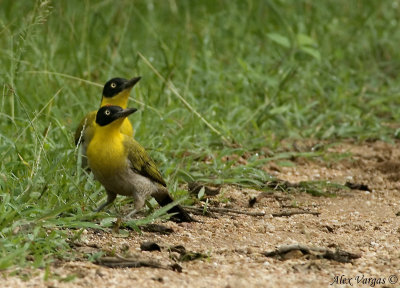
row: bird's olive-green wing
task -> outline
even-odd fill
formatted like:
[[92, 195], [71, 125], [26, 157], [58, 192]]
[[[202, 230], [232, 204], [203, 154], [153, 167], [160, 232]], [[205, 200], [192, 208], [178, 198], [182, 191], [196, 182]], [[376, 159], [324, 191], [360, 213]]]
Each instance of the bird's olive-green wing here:
[[75, 144], [76, 145], [80, 144], [81, 141], [82, 143], [83, 137], [82, 132], [84, 128], [92, 124], [95, 119], [97, 111], [93, 111], [89, 113], [81, 120], [81, 121], [75, 132], [74, 140]]
[[132, 138], [125, 136], [124, 141], [124, 146], [126, 147], [128, 154], [128, 158], [131, 163], [131, 167], [138, 173], [166, 187], [166, 184], [154, 162], [147, 153], [145, 149], [136, 141]]

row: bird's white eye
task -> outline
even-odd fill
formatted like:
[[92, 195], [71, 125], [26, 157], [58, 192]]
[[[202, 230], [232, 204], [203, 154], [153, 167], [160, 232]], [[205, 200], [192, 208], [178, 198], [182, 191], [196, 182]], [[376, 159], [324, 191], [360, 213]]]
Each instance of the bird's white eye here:
[[111, 114], [110, 110], [105, 110], [105, 115], [108, 116]]
[[111, 84], [111, 88], [116, 88], [116, 86], [117, 86], [115, 82], [112, 82]]

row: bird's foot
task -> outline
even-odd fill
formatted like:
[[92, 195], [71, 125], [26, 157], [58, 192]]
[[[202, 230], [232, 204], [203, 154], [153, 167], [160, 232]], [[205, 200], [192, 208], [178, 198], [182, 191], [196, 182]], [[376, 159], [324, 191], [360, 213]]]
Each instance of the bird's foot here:
[[135, 209], [132, 211], [127, 215], [123, 217], [123, 221], [125, 222], [130, 221], [134, 219], [133, 217], [137, 212], [137, 210]]
[[107, 205], [108, 207], [108, 203], [105, 203], [99, 206], [99, 207], [94, 210], [94, 212], [99, 212], [105, 208]]

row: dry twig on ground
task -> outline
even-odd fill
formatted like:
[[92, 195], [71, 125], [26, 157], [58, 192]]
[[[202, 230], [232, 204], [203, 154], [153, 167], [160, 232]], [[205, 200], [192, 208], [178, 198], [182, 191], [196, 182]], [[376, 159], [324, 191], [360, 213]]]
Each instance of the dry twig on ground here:
[[293, 251], [299, 251], [303, 255], [312, 255], [318, 258], [322, 258], [339, 262], [346, 263], [350, 263], [354, 259], [360, 258], [362, 256], [359, 254], [351, 253], [337, 248], [335, 252], [331, 250], [323, 247], [311, 247], [301, 244], [293, 244], [291, 245], [286, 245], [278, 247], [276, 250], [269, 252], [264, 252], [263, 255], [270, 257], [276, 257], [281, 260], [290, 259], [290, 258], [284, 256], [286, 256]]

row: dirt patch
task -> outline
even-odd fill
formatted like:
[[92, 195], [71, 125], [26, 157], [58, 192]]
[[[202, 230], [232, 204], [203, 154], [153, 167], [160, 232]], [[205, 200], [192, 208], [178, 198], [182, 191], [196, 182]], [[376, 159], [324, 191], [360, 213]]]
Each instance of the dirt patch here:
[[[68, 262], [62, 261], [54, 264], [50, 270], [60, 278], [43, 281], [44, 270], [35, 271], [29, 281], [23, 281], [18, 278], [4, 276], [1, 287], [218, 287], [344, 287], [350, 283], [355, 287], [397, 287], [391, 284], [400, 276], [400, 216], [396, 216], [400, 210], [400, 150], [397, 145], [377, 142], [357, 145], [346, 143], [334, 146], [327, 150], [331, 156], [326, 159], [293, 159], [294, 166], [284, 167], [272, 162], [264, 168], [278, 178], [292, 183], [314, 180], [327, 180], [343, 185], [347, 182], [367, 185], [370, 191], [364, 191], [344, 188], [335, 190], [336, 197], [315, 197], [305, 193], [288, 193], [277, 192], [269, 197], [261, 197], [250, 209], [249, 198], [260, 196], [260, 191], [224, 186], [213, 200], [230, 199], [230, 201], [212, 201], [220, 207], [258, 213], [258, 216], [230, 213], [222, 214], [214, 213], [217, 218], [194, 216], [201, 222], [177, 224], [169, 221], [162, 224], [172, 229], [173, 233], [165, 234], [144, 231], [141, 235], [133, 231], [124, 238], [110, 232], [86, 231], [78, 248], [84, 253], [96, 252], [100, 249], [122, 257], [146, 259], [159, 263], [163, 268], [110, 268], [83, 261]], [[296, 248], [281, 257], [267, 257], [268, 253], [282, 246], [295, 244], [325, 249], [332, 251], [344, 251], [361, 256], [343, 263], [321, 256], [317, 253], [306, 253]], [[180, 251], [172, 248], [182, 246], [185, 250], [201, 256], [187, 261], [182, 260]], [[150, 241], [156, 243], [160, 249], [149, 251], [140, 250], [142, 244]], [[286, 211], [312, 211], [308, 214], [279, 215]], [[168, 268], [175, 262], [182, 268], [182, 272]], [[72, 275], [76, 278], [70, 282], [61, 281]], [[340, 157], [349, 153], [351, 157]]]

